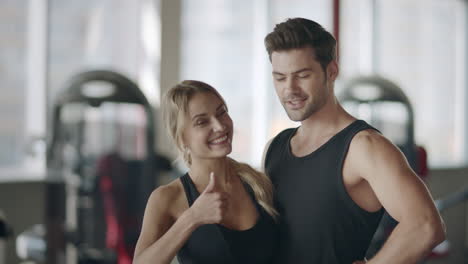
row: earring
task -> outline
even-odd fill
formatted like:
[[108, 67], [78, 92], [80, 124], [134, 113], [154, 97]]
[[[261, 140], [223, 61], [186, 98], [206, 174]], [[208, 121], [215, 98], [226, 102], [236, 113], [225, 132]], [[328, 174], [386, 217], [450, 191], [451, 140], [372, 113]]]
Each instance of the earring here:
[[190, 149], [186, 146], [184, 146], [183, 149], [183, 157], [186, 162], [190, 165], [191, 163]]

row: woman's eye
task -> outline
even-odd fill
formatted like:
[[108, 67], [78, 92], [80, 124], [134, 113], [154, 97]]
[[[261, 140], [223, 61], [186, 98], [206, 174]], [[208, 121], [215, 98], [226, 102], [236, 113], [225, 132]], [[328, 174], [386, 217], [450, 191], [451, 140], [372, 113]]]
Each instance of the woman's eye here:
[[206, 124], [206, 121], [204, 120], [199, 120], [195, 122], [196, 127], [197, 126], [200, 126]]
[[227, 107], [225, 105], [221, 107], [218, 111], [216, 115], [218, 116], [222, 116], [226, 114], [228, 111]]

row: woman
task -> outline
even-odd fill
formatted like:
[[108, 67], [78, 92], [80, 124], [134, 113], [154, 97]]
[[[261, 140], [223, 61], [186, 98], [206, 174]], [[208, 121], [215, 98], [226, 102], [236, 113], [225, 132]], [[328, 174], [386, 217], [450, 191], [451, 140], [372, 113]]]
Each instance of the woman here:
[[177, 254], [180, 264], [193, 263], [209, 264], [214, 263], [252, 263], [259, 264], [272, 262], [273, 253], [278, 242], [276, 226], [274, 220], [277, 214], [272, 204], [272, 184], [266, 176], [245, 164], [239, 163], [228, 157], [232, 149], [233, 125], [224, 100], [216, 90], [208, 84], [198, 81], [184, 81], [168, 91], [165, 101], [164, 117], [168, 130], [189, 168], [188, 172], [179, 179], [158, 188], [152, 193], [148, 201], [141, 232], [134, 255], [134, 264], [170, 263]]

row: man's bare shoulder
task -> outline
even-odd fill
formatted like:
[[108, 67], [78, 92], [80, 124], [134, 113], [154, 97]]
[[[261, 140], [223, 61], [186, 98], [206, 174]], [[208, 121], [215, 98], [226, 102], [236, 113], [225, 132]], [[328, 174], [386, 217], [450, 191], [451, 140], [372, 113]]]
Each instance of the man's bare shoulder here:
[[350, 147], [357, 151], [358, 153], [366, 155], [373, 154], [377, 154], [374, 152], [386, 152], [390, 151], [391, 152], [397, 150], [397, 147], [388, 139], [376, 130], [372, 129], [367, 129], [361, 131], [357, 133], [351, 142]]
[[351, 164], [351, 168], [354, 168], [359, 171], [361, 176], [363, 171], [374, 171], [382, 169], [388, 169], [389, 167], [398, 167], [402, 166], [405, 167], [407, 162], [404, 156], [397, 146], [396, 146], [388, 139], [377, 131], [371, 129], [367, 129], [357, 133], [351, 142], [349, 149], [347, 161]]

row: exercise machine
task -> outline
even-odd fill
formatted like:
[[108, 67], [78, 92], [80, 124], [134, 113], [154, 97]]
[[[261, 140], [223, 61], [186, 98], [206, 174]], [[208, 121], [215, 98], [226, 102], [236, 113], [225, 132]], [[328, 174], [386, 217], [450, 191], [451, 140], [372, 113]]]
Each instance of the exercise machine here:
[[42, 258], [49, 264], [65, 263], [70, 264], [130, 264], [133, 257], [133, 251], [139, 234], [145, 206], [150, 193], [157, 187], [159, 171], [170, 169], [170, 163], [163, 157], [155, 153], [154, 148], [155, 129], [153, 109], [147, 99], [136, 84], [124, 75], [111, 70], [93, 70], [79, 73], [71, 78], [64, 88], [55, 97], [51, 117], [51, 131], [48, 143], [47, 154], [48, 187], [46, 197], [46, 218], [43, 224], [44, 234], [29, 232], [29, 237], [43, 238], [46, 245]]

